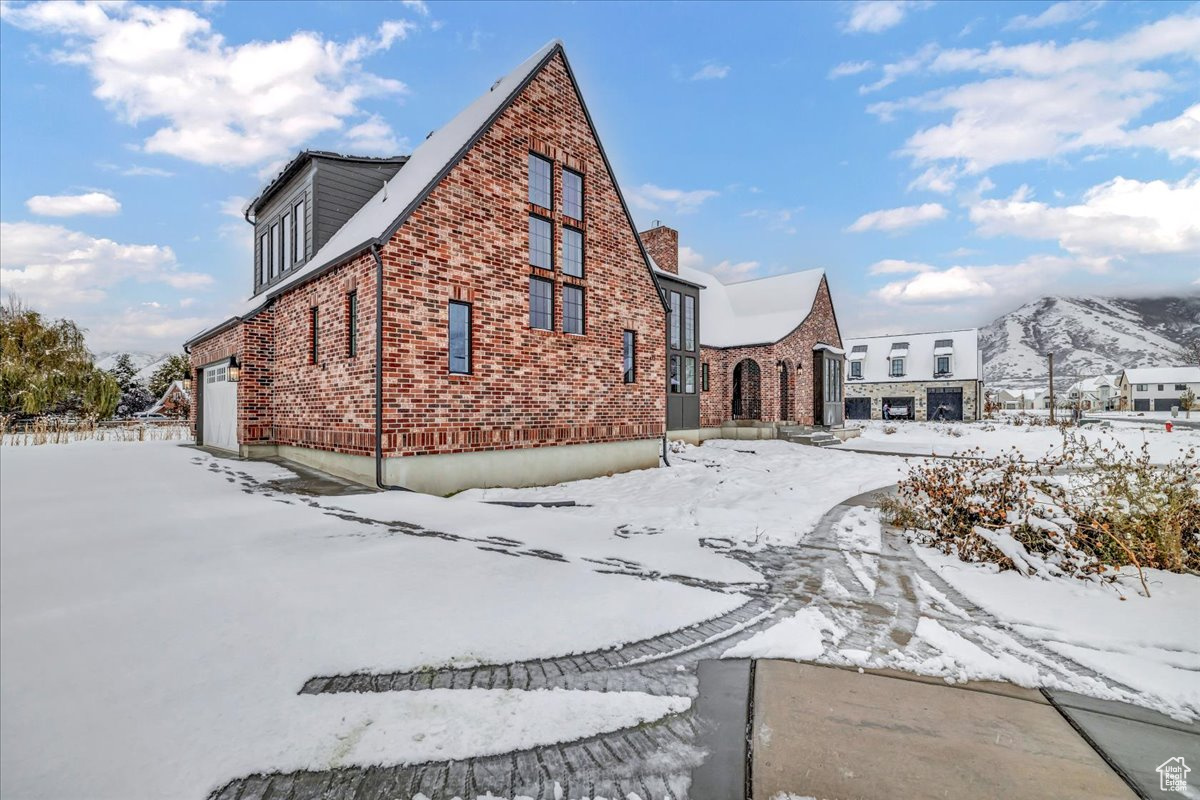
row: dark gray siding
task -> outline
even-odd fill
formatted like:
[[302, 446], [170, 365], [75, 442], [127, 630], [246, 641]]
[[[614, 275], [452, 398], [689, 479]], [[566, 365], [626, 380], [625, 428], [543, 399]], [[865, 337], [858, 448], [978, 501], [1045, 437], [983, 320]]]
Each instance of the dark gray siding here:
[[316, 169], [313, 184], [313, 221], [314, 247], [319, 249], [372, 197], [377, 193], [384, 183], [398, 171], [400, 165], [392, 163], [358, 163], [316, 159]]
[[[667, 313], [666, 320], [667, 331], [666, 342], [667, 376], [667, 430], [690, 430], [699, 428], [700, 414], [700, 398], [702, 375], [702, 363], [699, 339], [701, 308], [701, 290], [692, 284], [672, 278], [670, 274], [659, 273], [659, 279], [669, 303], [671, 292], [678, 292], [681, 298], [680, 307], [682, 316], [686, 297], [694, 298], [694, 327], [695, 333], [692, 350], [686, 350], [687, 341], [681, 325], [680, 346], [676, 348], [671, 347], [671, 315]], [[670, 372], [672, 355], [681, 359], [681, 382], [687, 359], [694, 359], [695, 371], [693, 391], [688, 394], [686, 385], [681, 387], [685, 390], [675, 394], [670, 391]]]
[[[315, 171], [311, 166], [300, 172], [276, 193], [269, 203], [260, 208], [255, 218], [254, 253], [252, 284], [256, 281], [262, 257], [260, 250], [261, 235], [265, 232], [269, 232], [271, 225], [278, 221], [284, 212], [291, 208], [303, 198], [305, 202], [305, 252], [307, 257], [311, 257], [315, 252], [313, 229], [313, 178]], [[256, 293], [262, 291], [288, 274], [289, 270], [285, 269], [274, 281], [269, 281], [269, 273], [264, 269], [264, 282], [255, 289]], [[296, 265], [297, 269], [303, 262]]]

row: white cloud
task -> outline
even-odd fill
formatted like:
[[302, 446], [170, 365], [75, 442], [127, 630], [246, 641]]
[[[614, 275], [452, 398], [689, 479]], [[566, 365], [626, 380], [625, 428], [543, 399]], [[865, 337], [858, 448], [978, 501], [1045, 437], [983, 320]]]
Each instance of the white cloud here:
[[108, 193], [97, 191], [76, 195], [39, 195], [29, 198], [26, 202], [27, 208], [34, 214], [59, 217], [86, 215], [109, 216], [117, 214], [121, 209], [121, 203]]
[[704, 80], [724, 79], [730, 73], [730, 66], [713, 62], [709, 62], [693, 74], [689, 79], [693, 81]]
[[1187, 158], [1200, 160], [1200, 102], [1185, 110], [1179, 117], [1144, 126], [1130, 132], [1129, 139], [1132, 143], [1155, 148], [1167, 152], [1172, 159], [1182, 159]]
[[139, 351], [177, 350], [185, 340], [212, 324], [213, 319], [200, 316], [192, 317], [175, 317], [165, 306], [144, 304], [138, 307], [128, 308], [114, 314], [107, 314], [94, 318], [83, 318], [87, 328], [87, 340], [90, 348], [97, 352], [130, 350]]
[[751, 260], [747, 261], [735, 262], [725, 260], [706, 270], [726, 283], [750, 279], [759, 276], [760, 262]]
[[1078, 21], [1090, 15], [1101, 8], [1105, 4], [1104, 0], [1070, 0], [1055, 3], [1036, 16], [1020, 15], [1014, 18], [1005, 26], [1005, 30], [1019, 30], [1038, 29]]
[[219, 204], [220, 211], [224, 215], [233, 217], [244, 222], [245, 220], [245, 211], [250, 199], [236, 194], [228, 197]]
[[928, 8], [932, 3], [915, 0], [858, 0], [850, 5], [850, 12], [842, 27], [843, 31], [850, 33], [879, 33], [900, 24], [910, 10]]
[[829, 79], [835, 79], [841, 77], [857, 75], [873, 67], [874, 63], [868, 59], [867, 61], [849, 62], [842, 62], [831, 69], [828, 75]]
[[869, 275], [894, 274], [917, 273], [935, 271], [936, 267], [923, 263], [897, 259], [884, 259], [871, 265], [868, 269]]
[[361, 155], [395, 155], [401, 152], [405, 144], [395, 134], [391, 127], [378, 115], [372, 115], [367, 120], [351, 128], [346, 132], [345, 145], [355, 153]]
[[0, 274], [4, 286], [32, 303], [51, 306], [66, 303], [95, 303], [104, 299], [109, 289], [126, 280], [161, 283], [176, 289], [193, 289], [209, 285], [213, 281], [210, 275], [180, 271], [174, 253], [169, 246], [124, 244], [70, 230], [61, 226], [22, 222], [2, 222], [0, 226], [0, 238], [5, 243], [0, 255]]
[[402, 5], [407, 8], [422, 16], [429, 16], [430, 12], [429, 8], [424, 0], [402, 0]]
[[953, 191], [956, 187], [960, 171], [955, 165], [944, 167], [932, 166], [908, 184], [908, 190], [925, 190], [943, 194], [947, 194]]
[[989, 297], [995, 293], [995, 289], [985, 280], [972, 274], [969, 270], [961, 267], [953, 267], [945, 270], [921, 272], [912, 279], [887, 284], [879, 290], [879, 297], [889, 303], [926, 303], [975, 298]]
[[872, 294], [889, 305], [934, 307], [949, 304], [960, 310], [966, 302], [990, 299], [1003, 302], [1015, 302], [1054, 288], [1061, 288], [1063, 282], [1078, 272], [1101, 273], [1107, 270], [1109, 264], [1105, 260], [1081, 259], [1047, 255], [1035, 255], [1017, 263], [974, 266], [955, 265], [951, 267], [922, 269], [910, 277], [887, 283]]
[[1031, 200], [1028, 192], [1021, 192], [1008, 199], [982, 200], [970, 208], [970, 218], [983, 236], [1015, 236], [1032, 239], [1053, 239], [1067, 252], [1082, 256], [1106, 257], [1137, 254], [1178, 253], [1200, 253], [1200, 173], [1173, 184], [1160, 180], [1145, 182], [1119, 177], [1090, 189], [1084, 196], [1083, 203], [1070, 206], [1052, 206]]
[[948, 212], [940, 203], [927, 203], [919, 206], [911, 206], [875, 211], [860, 216], [847, 230], [851, 232], [864, 232], [874, 230], [891, 232], [903, 230], [945, 218]]
[[399, 20], [382, 22], [375, 37], [359, 37], [340, 44], [313, 32], [299, 31], [284, 40], [229, 45], [205, 17], [188, 7], [56, 2], [4, 7], [3, 20], [22, 28], [63, 37], [65, 47], [53, 54], [58, 62], [86, 67], [95, 82], [94, 95], [132, 125], [149, 124], [155, 128], [142, 144], [143, 151], [166, 154], [207, 165], [242, 166], [258, 164], [291, 151], [318, 134], [341, 128], [346, 119], [361, 113], [359, 103], [368, 96], [406, 92], [402, 82], [374, 75], [362, 69], [362, 61], [408, 36], [415, 23]]
[[644, 211], [654, 212], [669, 210], [681, 215], [693, 213], [707, 200], [720, 195], [716, 190], [688, 190], [665, 188], [647, 183], [625, 190], [625, 196], [632, 206]]
[[742, 217], [760, 220], [764, 222], [769, 230], [782, 232], [791, 235], [798, 233], [793, 219], [805, 209], [802, 205], [794, 208], [778, 209], [754, 209], [741, 213]]

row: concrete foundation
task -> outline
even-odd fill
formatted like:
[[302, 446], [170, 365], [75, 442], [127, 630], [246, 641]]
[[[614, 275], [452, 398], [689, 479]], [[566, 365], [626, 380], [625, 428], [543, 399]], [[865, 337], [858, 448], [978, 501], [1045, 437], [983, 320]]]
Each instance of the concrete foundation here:
[[[444, 496], [470, 488], [541, 486], [658, 466], [662, 440], [648, 439], [620, 442], [566, 445], [493, 451], [384, 458], [384, 483], [426, 493]], [[369, 486], [375, 486], [375, 462], [372, 456], [351, 455], [288, 445], [242, 445], [240, 454], [248, 459], [276, 456]]]

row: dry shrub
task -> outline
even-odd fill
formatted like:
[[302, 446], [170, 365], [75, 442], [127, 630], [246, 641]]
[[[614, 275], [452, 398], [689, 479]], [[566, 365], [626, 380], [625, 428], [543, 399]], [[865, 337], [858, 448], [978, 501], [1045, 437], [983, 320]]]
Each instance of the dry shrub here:
[[98, 422], [92, 419], [60, 416], [42, 416], [17, 423], [10, 417], [0, 417], [0, 445], [13, 446], [35, 446], [49, 444], [63, 444], [86, 440], [125, 442], [189, 440], [193, 437], [187, 423], [131, 420]]
[[1026, 462], [1015, 448], [995, 457], [985, 457], [980, 450], [969, 451], [959, 460], [930, 459], [916, 465], [899, 486], [899, 493], [882, 504], [886, 520], [913, 533], [920, 541], [967, 561], [988, 561], [1023, 573], [1111, 577], [1111, 569], [1128, 566], [1197, 573], [1200, 569], [1200, 466], [1194, 449], [1167, 464], [1153, 464], [1146, 444], [1136, 451], [1118, 443], [1107, 447], [1068, 433], [1062, 455]]

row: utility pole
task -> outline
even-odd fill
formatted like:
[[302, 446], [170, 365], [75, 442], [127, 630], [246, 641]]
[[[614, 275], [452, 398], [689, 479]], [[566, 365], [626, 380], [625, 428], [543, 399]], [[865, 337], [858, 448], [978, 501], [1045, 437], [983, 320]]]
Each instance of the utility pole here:
[[1049, 368], [1049, 387], [1050, 409], [1050, 423], [1055, 425], [1055, 405], [1054, 386], [1053, 382], [1054, 378], [1054, 355], [1052, 352], [1047, 355]]

